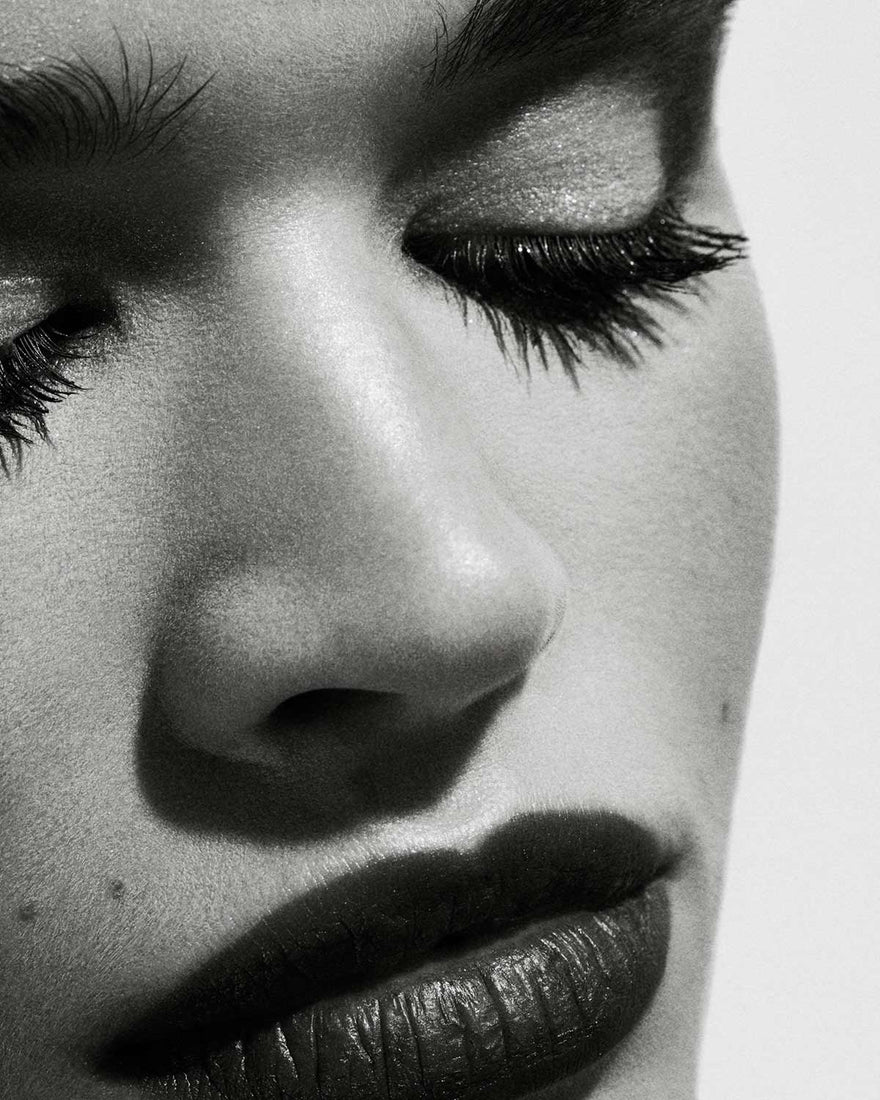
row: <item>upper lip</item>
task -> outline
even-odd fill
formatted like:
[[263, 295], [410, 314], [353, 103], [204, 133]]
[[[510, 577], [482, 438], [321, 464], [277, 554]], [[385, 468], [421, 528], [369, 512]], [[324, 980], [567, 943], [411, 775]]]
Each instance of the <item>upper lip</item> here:
[[165, 1073], [198, 1052], [220, 1047], [321, 1001], [365, 990], [392, 975], [402, 974], [443, 953], [506, 934], [537, 919], [570, 912], [603, 910], [638, 893], [669, 868], [670, 857], [655, 835], [626, 818], [610, 812], [522, 814], [489, 834], [472, 850], [437, 849], [388, 858], [342, 878], [282, 906], [202, 966], [104, 1049], [100, 1068], [115, 1073], [146, 1075]]

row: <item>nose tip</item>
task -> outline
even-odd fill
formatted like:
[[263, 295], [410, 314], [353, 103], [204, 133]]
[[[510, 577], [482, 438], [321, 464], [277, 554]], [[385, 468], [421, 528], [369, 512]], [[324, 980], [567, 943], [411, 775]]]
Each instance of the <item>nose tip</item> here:
[[333, 596], [311, 621], [321, 620], [328, 630], [324, 641], [315, 645], [308, 677], [312, 687], [378, 691], [420, 701], [430, 709], [453, 713], [523, 675], [557, 630], [565, 605], [566, 576], [558, 558], [533, 530], [498, 503], [464, 506], [454, 520], [435, 513], [427, 526], [421, 520], [386, 544], [384, 553], [362, 557], [354, 575], [339, 574]]
[[563, 600], [560, 570], [553, 568], [555, 561], [528, 531], [497, 532], [494, 543], [480, 542], [464, 535], [446, 550], [445, 566], [423, 588], [430, 594], [421, 607], [412, 608], [410, 659], [421, 663], [423, 680], [437, 696], [446, 696], [450, 706], [465, 705], [524, 674], [555, 631]]
[[252, 564], [248, 572], [219, 576], [194, 598], [179, 601], [174, 624], [162, 643], [161, 691], [179, 736], [211, 754], [266, 763], [266, 745], [258, 734], [272, 726], [273, 760], [278, 752], [296, 744], [298, 733], [332, 728], [348, 737], [360, 728], [382, 728], [389, 734], [429, 738], [474, 703], [523, 678], [558, 629], [565, 608], [565, 575], [560, 562], [541, 539], [514, 515], [489, 520], [485, 515], [482, 530], [459, 525], [443, 539], [426, 541], [410, 532], [397, 552], [370, 557], [342, 553], [332, 568], [325, 557], [322, 577], [296, 578], [273, 566]]

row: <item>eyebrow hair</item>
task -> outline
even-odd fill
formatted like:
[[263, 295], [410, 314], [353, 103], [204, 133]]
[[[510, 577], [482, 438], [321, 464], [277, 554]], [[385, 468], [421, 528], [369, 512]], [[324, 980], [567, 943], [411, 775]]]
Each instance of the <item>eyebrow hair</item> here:
[[161, 70], [157, 68], [151, 44], [146, 39], [146, 67], [140, 76], [132, 65], [129, 53], [117, 33], [119, 52], [119, 86], [113, 84], [79, 54], [74, 61], [54, 57], [39, 66], [0, 62], [0, 168], [11, 170], [37, 164], [56, 166], [114, 160], [133, 160], [148, 153], [160, 154], [174, 142], [184, 128], [200, 95], [213, 79], [213, 74], [191, 91], [186, 91], [184, 79], [187, 57]]
[[[148, 153], [159, 155], [177, 139], [215, 73], [187, 92], [185, 76], [187, 57], [161, 70], [156, 66], [152, 45], [145, 36], [146, 64], [144, 75], [139, 75], [117, 30], [120, 78], [116, 87], [80, 54], [71, 60], [54, 57], [39, 65], [25, 65], [0, 61], [0, 169], [11, 170], [37, 164], [60, 166], [104, 160], [134, 160]], [[642, 46], [656, 49], [658, 32], [673, 29], [681, 39], [697, 29], [719, 29], [736, 0], [476, 0], [453, 35], [441, 2], [426, 88], [450, 86], [508, 63], [577, 53], [609, 56]]]
[[510, 62], [531, 60], [580, 52], [598, 55], [615, 55], [630, 49], [657, 49], [658, 33], [669, 39], [671, 30], [679, 40], [695, 31], [717, 30], [736, 0], [477, 0], [452, 35], [445, 9], [440, 5], [427, 87], [448, 87]]

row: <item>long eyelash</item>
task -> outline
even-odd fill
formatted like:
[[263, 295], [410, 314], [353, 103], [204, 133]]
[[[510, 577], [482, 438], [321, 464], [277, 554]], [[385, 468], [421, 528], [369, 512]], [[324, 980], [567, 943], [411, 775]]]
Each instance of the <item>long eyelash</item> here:
[[663, 329], [651, 308], [660, 303], [676, 305], [680, 293], [699, 293], [701, 276], [723, 269], [746, 255], [746, 237], [687, 222], [672, 204], [664, 204], [640, 226], [608, 233], [567, 235], [482, 233], [470, 234], [416, 232], [404, 240], [404, 253], [439, 276], [468, 319], [469, 306], [476, 306], [486, 318], [505, 357], [509, 359], [511, 342], [529, 373], [531, 353], [536, 353], [546, 371], [551, 349], [576, 387], [583, 347], [634, 367], [642, 356], [642, 343], [662, 347]]
[[59, 362], [88, 358], [77, 338], [48, 321], [21, 334], [0, 347], [0, 470], [8, 477], [10, 473], [10, 461], [4, 447], [10, 451], [17, 470], [21, 469], [24, 447], [35, 442], [34, 435], [45, 441], [49, 439], [46, 421], [50, 405], [60, 401], [83, 388], [60, 371]]

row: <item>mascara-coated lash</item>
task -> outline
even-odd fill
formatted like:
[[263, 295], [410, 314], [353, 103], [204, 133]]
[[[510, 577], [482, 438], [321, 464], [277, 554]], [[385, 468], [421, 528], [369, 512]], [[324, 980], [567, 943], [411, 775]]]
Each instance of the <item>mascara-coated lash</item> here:
[[742, 235], [687, 222], [672, 204], [664, 204], [638, 226], [606, 233], [564, 234], [518, 232], [412, 232], [404, 238], [403, 252], [420, 265], [439, 275], [467, 314], [469, 304], [475, 304], [486, 317], [505, 356], [511, 341], [528, 369], [530, 353], [536, 352], [544, 368], [548, 368], [548, 351], [555, 351], [567, 375], [577, 384], [576, 370], [584, 348], [630, 365], [638, 361], [642, 340], [657, 347], [662, 344], [662, 326], [652, 312], [651, 305], [674, 300], [674, 294], [699, 290], [698, 277], [725, 268], [745, 255], [746, 240]]
[[62, 373], [60, 363], [89, 357], [83, 341], [83, 332], [102, 319], [94, 311], [75, 306], [69, 306], [55, 312], [48, 318], [0, 346], [0, 469], [7, 477], [11, 471], [8, 450], [20, 470], [24, 447], [34, 442], [34, 435], [45, 441], [49, 438], [46, 421], [50, 405], [61, 401], [83, 387]]

